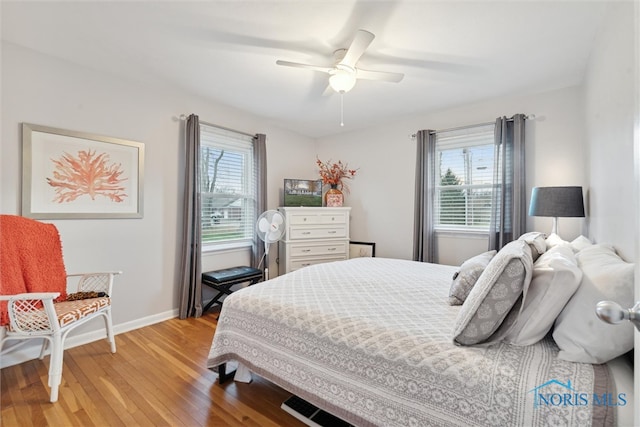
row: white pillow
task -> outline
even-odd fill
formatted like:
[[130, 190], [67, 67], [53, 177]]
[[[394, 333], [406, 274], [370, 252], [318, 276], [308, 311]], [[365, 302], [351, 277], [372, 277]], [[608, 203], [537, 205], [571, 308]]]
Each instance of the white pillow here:
[[574, 252], [578, 252], [594, 244], [586, 237], [582, 235], [574, 239], [571, 243], [571, 247], [573, 248]]
[[505, 336], [505, 341], [516, 345], [531, 345], [542, 339], [552, 328], [555, 320], [566, 304], [576, 291], [582, 278], [582, 274], [571, 246], [564, 244], [555, 246], [540, 256], [537, 261], [533, 264], [532, 279], [523, 300], [521, 311], [516, 321]]
[[562, 244], [566, 244], [570, 243], [564, 240], [558, 235], [554, 233], [551, 233], [546, 239], [545, 241], [546, 245], [546, 249], [548, 250], [555, 246]]
[[578, 289], [557, 318], [554, 326], [553, 337], [560, 349], [558, 357], [568, 361], [588, 363], [604, 363], [633, 349], [634, 327], [629, 321], [614, 325], [606, 323], [599, 319], [594, 311], [598, 301], [609, 300], [614, 301], [626, 308], [634, 304], [634, 264], [623, 261], [610, 246], [595, 244], [579, 251], [576, 256], [579, 266], [583, 272], [583, 278]]
[[520, 236], [517, 240], [522, 240], [528, 243], [532, 250], [532, 256], [534, 261], [547, 250], [545, 239], [545, 234], [538, 232], [529, 232]]

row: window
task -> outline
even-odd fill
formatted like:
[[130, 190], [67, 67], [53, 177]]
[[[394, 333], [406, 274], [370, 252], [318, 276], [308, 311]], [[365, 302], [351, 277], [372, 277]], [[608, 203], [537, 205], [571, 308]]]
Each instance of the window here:
[[235, 244], [240, 245], [249, 244], [253, 241], [256, 204], [256, 175], [254, 169], [253, 138], [244, 134], [216, 127], [200, 124], [201, 155], [201, 220], [203, 245]]
[[436, 178], [434, 224], [436, 230], [467, 231], [475, 231], [488, 232], [491, 212], [491, 207], [494, 161], [494, 124], [477, 126], [453, 131], [438, 132], [436, 136], [436, 161], [435, 168]]

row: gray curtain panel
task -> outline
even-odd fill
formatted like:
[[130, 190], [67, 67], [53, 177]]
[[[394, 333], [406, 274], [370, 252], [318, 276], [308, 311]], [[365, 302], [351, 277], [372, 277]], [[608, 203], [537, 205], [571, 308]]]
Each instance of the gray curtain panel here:
[[197, 115], [191, 114], [186, 121], [185, 130], [186, 155], [183, 215], [183, 244], [181, 258], [181, 271], [179, 317], [183, 319], [190, 316], [201, 317], [203, 308], [202, 299], [202, 286], [201, 275], [202, 271], [201, 258], [201, 225], [200, 166], [200, 136], [199, 119]]
[[434, 209], [433, 209], [435, 185], [435, 157], [436, 136], [434, 130], [419, 130], [416, 135], [417, 145], [416, 172], [414, 218], [413, 260], [424, 262], [435, 262], [435, 240], [433, 230], [433, 221]]
[[[256, 212], [258, 216], [266, 210], [267, 202], [267, 194], [266, 190], [267, 176], [267, 164], [266, 141], [266, 135], [262, 134], [257, 134], [254, 138], [254, 161], [256, 177]], [[251, 258], [251, 265], [255, 268], [257, 268], [264, 254], [264, 242], [254, 233]]]
[[525, 155], [525, 114], [516, 114], [512, 118], [500, 117], [496, 119], [495, 134], [494, 176], [491, 216], [489, 231], [489, 250], [498, 250], [525, 232], [526, 222]]

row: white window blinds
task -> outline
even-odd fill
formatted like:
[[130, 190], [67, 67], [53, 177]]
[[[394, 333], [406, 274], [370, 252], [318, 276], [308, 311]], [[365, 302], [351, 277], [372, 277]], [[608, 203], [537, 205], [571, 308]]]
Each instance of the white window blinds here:
[[488, 231], [491, 210], [491, 206], [494, 160], [494, 124], [477, 126], [453, 131], [437, 132], [436, 137], [436, 178], [434, 223], [436, 230]]
[[210, 244], [251, 242], [254, 235], [256, 179], [253, 157], [253, 138], [244, 134], [216, 127], [200, 124], [201, 150], [201, 173], [202, 239], [203, 243]]

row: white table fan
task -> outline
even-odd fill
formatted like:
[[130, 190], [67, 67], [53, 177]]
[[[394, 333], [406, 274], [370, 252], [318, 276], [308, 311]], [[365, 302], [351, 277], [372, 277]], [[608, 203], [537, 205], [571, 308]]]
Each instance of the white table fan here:
[[282, 239], [285, 233], [285, 218], [283, 214], [276, 210], [267, 210], [258, 217], [256, 224], [256, 232], [259, 238], [264, 241], [264, 248], [265, 252], [264, 259], [264, 276], [265, 280], [269, 280], [269, 264], [268, 260], [269, 248], [272, 243], [275, 243]]

